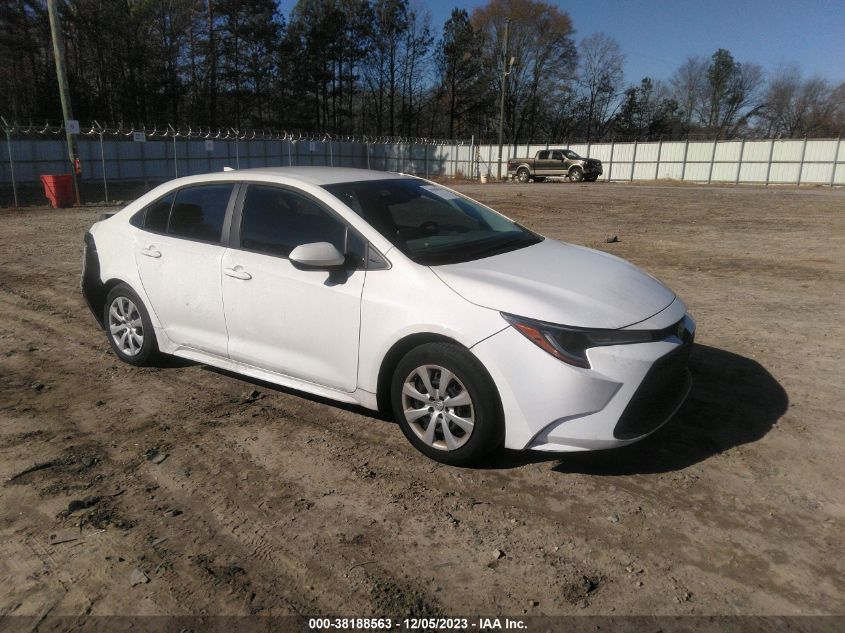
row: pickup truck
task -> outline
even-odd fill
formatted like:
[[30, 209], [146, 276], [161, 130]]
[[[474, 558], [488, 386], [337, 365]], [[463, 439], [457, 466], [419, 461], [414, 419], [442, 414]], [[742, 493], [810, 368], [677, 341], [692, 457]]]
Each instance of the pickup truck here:
[[508, 175], [521, 183], [526, 183], [533, 179], [536, 182], [541, 182], [548, 177], [568, 177], [570, 181], [575, 182], [586, 181], [593, 182], [603, 173], [601, 161], [590, 158], [583, 158], [573, 151], [568, 149], [551, 149], [538, 151], [534, 158], [516, 158], [508, 160]]

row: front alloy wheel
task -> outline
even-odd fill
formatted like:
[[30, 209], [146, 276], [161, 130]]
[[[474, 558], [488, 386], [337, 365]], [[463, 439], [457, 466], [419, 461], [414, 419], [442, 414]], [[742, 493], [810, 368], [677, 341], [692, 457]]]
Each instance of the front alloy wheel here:
[[569, 173], [569, 178], [571, 182], [581, 182], [584, 178], [584, 174], [583, 170], [579, 167], [573, 167]]
[[415, 448], [432, 459], [451, 465], [467, 465], [477, 462], [502, 445], [504, 438], [504, 423], [501, 405], [495, 384], [484, 366], [470, 351], [459, 345], [448, 342], [434, 342], [420, 345], [407, 353], [394, 369], [390, 387], [390, 399], [394, 415], [403, 433]]
[[465, 386], [449, 369], [436, 365], [424, 365], [413, 370], [405, 380], [402, 392], [402, 398], [404, 417], [409, 426], [426, 445], [441, 450], [455, 450], [463, 446], [469, 440], [474, 428], [474, 409], [471, 397]]

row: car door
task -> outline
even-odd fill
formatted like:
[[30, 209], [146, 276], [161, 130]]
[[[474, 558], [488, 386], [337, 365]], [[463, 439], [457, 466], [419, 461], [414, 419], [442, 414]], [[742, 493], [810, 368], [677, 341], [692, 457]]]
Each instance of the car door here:
[[[246, 186], [234, 216], [230, 246], [223, 256], [223, 301], [229, 336], [228, 354], [234, 360], [302, 380], [349, 392], [356, 389], [361, 296], [365, 277], [363, 255], [366, 243], [337, 216], [319, 201], [296, 189], [272, 185], [251, 184]], [[335, 269], [309, 269], [293, 264], [287, 257], [297, 245], [327, 241], [347, 255], [347, 266]]]
[[567, 168], [565, 158], [563, 152], [559, 151], [553, 151], [552, 154], [552, 165], [549, 172], [551, 174], [559, 175], [567, 172]]
[[549, 163], [549, 158], [550, 152], [545, 150], [537, 152], [535, 160], [534, 171], [535, 175], [539, 175], [541, 176], [547, 174], [550, 166]]
[[192, 348], [225, 357], [227, 352], [227, 337], [221, 293], [221, 263], [225, 249], [221, 241], [228, 211], [234, 203], [236, 186], [232, 183], [212, 183], [181, 188], [148, 206], [138, 221], [141, 230], [136, 233], [135, 256], [141, 282], [151, 304], [150, 308], [156, 315], [170, 340], [180, 346]]

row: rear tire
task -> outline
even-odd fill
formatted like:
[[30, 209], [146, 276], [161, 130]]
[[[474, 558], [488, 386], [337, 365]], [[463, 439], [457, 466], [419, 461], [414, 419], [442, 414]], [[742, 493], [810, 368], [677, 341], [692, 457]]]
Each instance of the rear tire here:
[[159, 354], [154, 331], [149, 315], [143, 303], [138, 296], [128, 285], [121, 283], [112, 288], [108, 294], [104, 305], [103, 324], [110, 344], [116, 355], [124, 362], [138, 366], [148, 365]]
[[466, 466], [477, 462], [501, 446], [504, 439], [504, 425], [498, 393], [492, 379], [480, 361], [468, 351], [458, 345], [449, 343], [428, 343], [415, 348], [406, 354], [396, 367], [391, 384], [391, 399], [394, 415], [409, 442], [429, 458], [449, 465]]
[[528, 183], [531, 177], [528, 169], [522, 166], [517, 172], [517, 181], [523, 184]]

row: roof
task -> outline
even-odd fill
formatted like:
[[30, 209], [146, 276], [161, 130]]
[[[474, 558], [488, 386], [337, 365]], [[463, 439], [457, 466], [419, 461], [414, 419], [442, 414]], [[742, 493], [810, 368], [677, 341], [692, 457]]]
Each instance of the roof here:
[[409, 176], [398, 173], [354, 168], [303, 166], [295, 166], [291, 167], [268, 167], [241, 169], [223, 172], [215, 172], [215, 174], [226, 174], [227, 178], [238, 177], [236, 175], [291, 179], [318, 186], [337, 183], [405, 178]]

